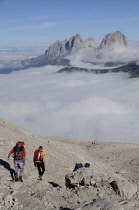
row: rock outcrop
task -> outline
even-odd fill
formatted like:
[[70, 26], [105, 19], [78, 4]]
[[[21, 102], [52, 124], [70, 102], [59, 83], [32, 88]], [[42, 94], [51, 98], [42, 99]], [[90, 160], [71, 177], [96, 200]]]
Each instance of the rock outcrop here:
[[134, 197], [137, 193], [138, 189], [137, 190], [137, 185], [129, 182], [128, 180], [117, 176], [110, 176], [110, 175], [105, 173], [101, 167], [100, 169], [94, 168], [93, 169], [87, 168], [81, 168], [76, 171], [66, 175], [65, 178], [65, 184], [67, 188], [73, 188], [81, 186], [91, 186], [94, 188], [105, 188], [105, 194], [112, 187], [113, 190], [120, 196], [125, 199], [130, 199]]
[[65, 178], [65, 184], [67, 188], [74, 188], [80, 186], [92, 186], [93, 184], [92, 182], [93, 178], [92, 180], [93, 176], [93, 170], [91, 170], [88, 168], [81, 168], [76, 171], [72, 173], [66, 175]]

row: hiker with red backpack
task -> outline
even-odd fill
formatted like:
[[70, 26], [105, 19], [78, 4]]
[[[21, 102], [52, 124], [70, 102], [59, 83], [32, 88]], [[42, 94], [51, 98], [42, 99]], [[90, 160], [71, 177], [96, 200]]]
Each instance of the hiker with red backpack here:
[[45, 161], [44, 157], [45, 155], [43, 151], [43, 147], [41, 146], [40, 145], [38, 149], [34, 151], [34, 157], [33, 158], [34, 166], [37, 167], [39, 175], [39, 179], [42, 180], [42, 177], [45, 171]]
[[[7, 160], [9, 161], [11, 155], [13, 154], [14, 161], [15, 173], [15, 181], [18, 181], [23, 182], [22, 175], [23, 177], [24, 169], [26, 154], [26, 149], [24, 147], [25, 143], [21, 141], [19, 141], [15, 144], [17, 145], [9, 152]], [[19, 175], [18, 173], [19, 171]]]

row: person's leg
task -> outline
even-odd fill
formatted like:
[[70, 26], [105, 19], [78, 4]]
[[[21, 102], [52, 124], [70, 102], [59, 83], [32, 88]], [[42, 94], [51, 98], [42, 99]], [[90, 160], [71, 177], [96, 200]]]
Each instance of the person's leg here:
[[24, 172], [24, 163], [21, 159], [19, 162], [19, 166], [20, 170], [19, 176], [22, 177]]
[[19, 175], [19, 181], [22, 182], [23, 182], [22, 175], [23, 177], [24, 169], [24, 164], [23, 160], [19, 160], [18, 165], [20, 170]]
[[18, 174], [19, 168], [18, 161], [16, 160], [14, 160], [15, 173], [15, 181], [18, 181]]
[[15, 172], [15, 174], [18, 174], [19, 166], [18, 165], [18, 161], [16, 159], [14, 162]]
[[41, 169], [42, 167], [41, 175], [42, 177], [45, 171], [45, 168], [43, 163], [42, 162]]
[[37, 167], [39, 175], [41, 176], [41, 163], [39, 162], [37, 162]]

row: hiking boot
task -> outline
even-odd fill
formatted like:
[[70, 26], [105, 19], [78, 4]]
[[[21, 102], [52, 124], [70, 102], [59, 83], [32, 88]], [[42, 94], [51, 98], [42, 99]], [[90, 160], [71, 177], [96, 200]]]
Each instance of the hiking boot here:
[[41, 175], [37, 176], [41, 179], [39, 180], [42, 180], [42, 176]]
[[15, 173], [14, 178], [15, 181], [18, 181], [18, 175], [19, 174]]
[[22, 175], [21, 177], [20, 175], [18, 180], [21, 182], [23, 182]]

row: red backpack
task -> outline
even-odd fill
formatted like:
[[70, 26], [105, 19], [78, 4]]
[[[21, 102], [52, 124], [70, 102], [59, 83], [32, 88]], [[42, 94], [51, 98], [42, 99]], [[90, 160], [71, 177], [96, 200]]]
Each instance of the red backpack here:
[[21, 141], [18, 141], [16, 144], [15, 148], [14, 146], [14, 156], [13, 154], [14, 160], [19, 160], [23, 159], [24, 147], [25, 143]]
[[35, 150], [34, 155], [34, 159], [33, 157], [34, 162], [42, 162], [41, 152], [42, 153], [40, 150]]
[[20, 147], [24, 147], [25, 143], [21, 141], [19, 141], [15, 144], [18, 145]]

